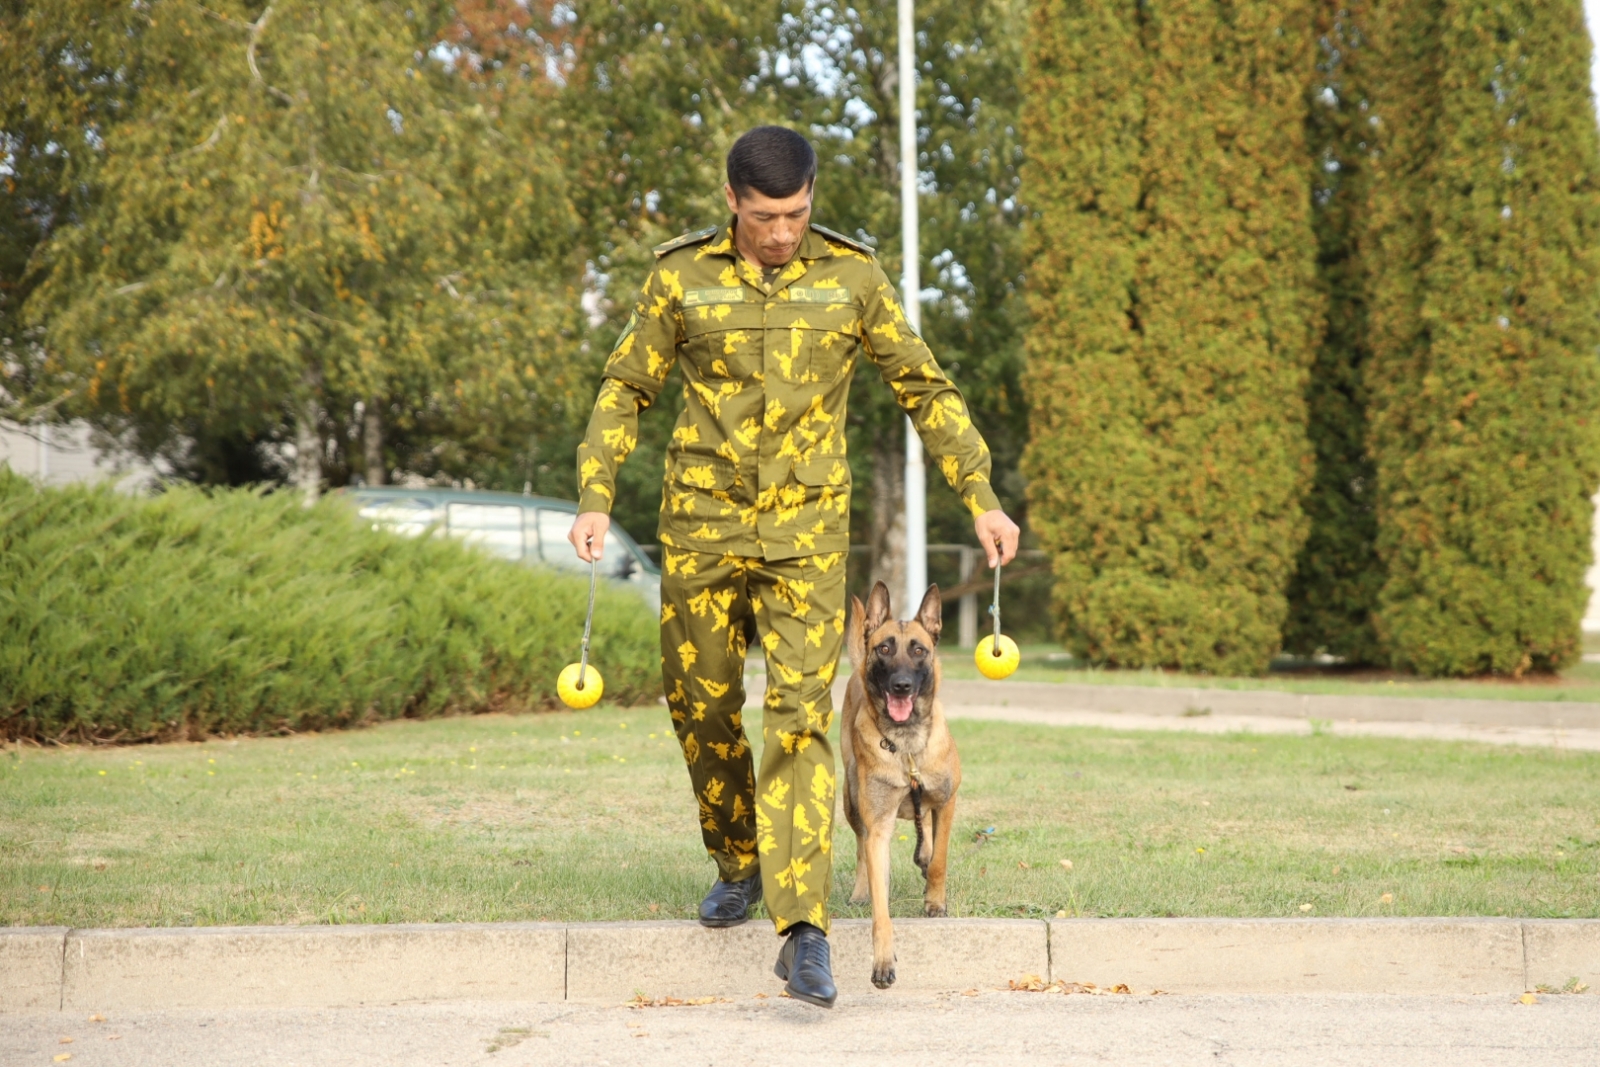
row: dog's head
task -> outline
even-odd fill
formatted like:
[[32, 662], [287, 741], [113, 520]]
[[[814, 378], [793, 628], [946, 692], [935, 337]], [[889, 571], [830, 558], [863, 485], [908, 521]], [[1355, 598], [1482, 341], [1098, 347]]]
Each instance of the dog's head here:
[[877, 582], [864, 607], [859, 598], [852, 597], [851, 655], [861, 671], [869, 699], [877, 712], [896, 724], [904, 724], [925, 713], [940, 683], [936, 650], [942, 625], [942, 602], [937, 585], [928, 589], [914, 618], [903, 621], [893, 619], [889, 591], [883, 582]]

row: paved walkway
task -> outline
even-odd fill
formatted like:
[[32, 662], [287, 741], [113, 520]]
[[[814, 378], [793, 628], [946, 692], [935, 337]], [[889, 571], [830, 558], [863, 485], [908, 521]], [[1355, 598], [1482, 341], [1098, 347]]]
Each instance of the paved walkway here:
[[1529, 1006], [1513, 996], [1104, 996], [996, 992], [952, 993], [928, 995], [866, 994], [847, 996], [829, 1013], [780, 997], [743, 997], [705, 1005], [642, 1008], [541, 1003], [421, 1005], [331, 1010], [112, 1013], [102, 1021], [47, 1015], [6, 1016], [0, 1022], [0, 1062], [12, 1067], [49, 1067], [67, 1052], [72, 1067], [266, 1067], [317, 1067], [354, 1064], [390, 1067], [541, 1067], [649, 1064], [653, 1067], [787, 1067], [858, 1064], [885, 1067], [1042, 1064], [1153, 1065], [1214, 1063], [1242, 1067], [1336, 1067], [1398, 1063], [1412, 1067], [1561, 1067], [1593, 1064], [1600, 1044], [1600, 1014], [1593, 996], [1546, 996]]
[[[1236, 732], [1279, 734], [1391, 737], [1459, 741], [1600, 751], [1600, 704], [1564, 701], [1531, 701], [1304, 694], [1272, 691], [1008, 681], [999, 682], [953, 680], [945, 682], [942, 701], [950, 718], [1133, 730], [1167, 730], [1218, 734]], [[747, 676], [748, 706], [758, 707], [764, 691], [764, 676]], [[843, 706], [844, 681], [835, 685], [835, 706]]]

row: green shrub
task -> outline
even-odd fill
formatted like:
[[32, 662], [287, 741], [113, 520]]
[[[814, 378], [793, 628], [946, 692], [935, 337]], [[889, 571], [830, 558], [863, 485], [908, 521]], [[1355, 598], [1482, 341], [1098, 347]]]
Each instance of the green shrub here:
[[[0, 735], [12, 738], [130, 740], [321, 729], [405, 716], [423, 717], [549, 702], [559, 668], [577, 657], [587, 596], [587, 580], [522, 568], [440, 539], [407, 539], [366, 529], [337, 498], [306, 511], [291, 496], [176, 488], [153, 500], [121, 496], [101, 487], [42, 490], [0, 466]], [[658, 629], [650, 611], [632, 591], [603, 588], [596, 607], [592, 659], [605, 675], [608, 697], [625, 703], [658, 695]]]
[[1307, 529], [1299, 501], [1312, 472], [1303, 394], [1319, 318], [1304, 119], [1314, 62], [1310, 0], [1251, 0], [1226, 6], [1191, 0], [1139, 5], [1043, 0], [1034, 8], [1023, 131], [1028, 154], [1023, 194], [1039, 215], [1029, 237], [1031, 443], [1025, 457], [1032, 528], [1055, 557], [1057, 611], [1068, 647], [1096, 662], [1232, 673], [1260, 673], [1279, 647], [1289, 579]]
[[1385, 572], [1377, 613], [1377, 631], [1395, 665], [1437, 675], [1560, 669], [1578, 657], [1595, 490], [1600, 470], [1600, 139], [1588, 83], [1590, 48], [1579, 0], [1448, 0], [1444, 2], [1373, 5], [1365, 34], [1376, 144], [1367, 249], [1370, 283], [1370, 447], [1376, 461], [1378, 550]]

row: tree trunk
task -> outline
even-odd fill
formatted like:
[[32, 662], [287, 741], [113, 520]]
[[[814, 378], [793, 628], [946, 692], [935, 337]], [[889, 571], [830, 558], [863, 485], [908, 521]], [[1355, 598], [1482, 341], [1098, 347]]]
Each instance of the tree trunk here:
[[[904, 466], [903, 443], [900, 433], [879, 435], [872, 447], [872, 468], [873, 472], [871, 520], [872, 580], [884, 582], [894, 596], [906, 588], [906, 540], [904, 498]], [[899, 605], [900, 612], [908, 612], [913, 606]]]
[[382, 425], [378, 399], [372, 396], [366, 403], [363, 418], [363, 440], [366, 484], [373, 486], [380, 486], [386, 484], [386, 469], [383, 456]]
[[316, 504], [320, 496], [320, 486], [322, 475], [322, 443], [318, 427], [318, 406], [314, 398], [308, 397], [298, 403], [296, 411], [295, 438], [296, 449], [295, 482], [301, 488], [304, 506], [309, 508]]

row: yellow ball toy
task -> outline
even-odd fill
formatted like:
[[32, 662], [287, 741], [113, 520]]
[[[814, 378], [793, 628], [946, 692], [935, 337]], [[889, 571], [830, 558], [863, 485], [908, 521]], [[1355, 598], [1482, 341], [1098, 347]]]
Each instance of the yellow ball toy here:
[[974, 656], [975, 665], [986, 678], [997, 680], [1009, 677], [1017, 668], [1020, 661], [1020, 651], [1016, 643], [1008, 636], [1000, 635], [998, 639], [999, 647], [997, 656], [995, 648], [995, 636], [987, 635], [978, 643]]
[[597, 669], [591, 665], [581, 672], [582, 684], [580, 688], [580, 671], [584, 666], [579, 663], [572, 663], [565, 667], [558, 676], [557, 687], [558, 695], [564, 704], [573, 709], [580, 710], [592, 707], [603, 697], [604, 685], [601, 676]]

